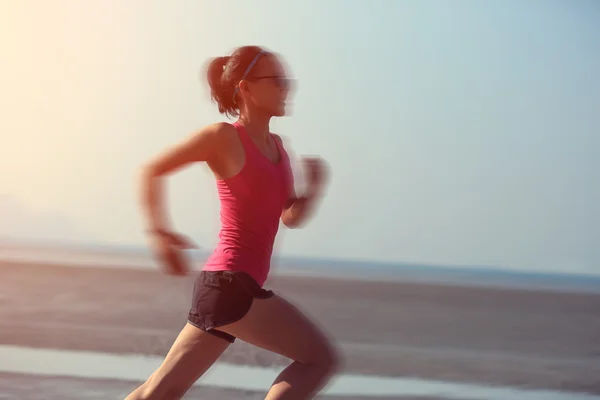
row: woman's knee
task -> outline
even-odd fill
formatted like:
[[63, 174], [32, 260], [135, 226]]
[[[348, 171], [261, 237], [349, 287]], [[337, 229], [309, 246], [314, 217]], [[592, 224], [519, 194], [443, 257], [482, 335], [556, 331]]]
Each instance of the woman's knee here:
[[342, 368], [343, 358], [341, 351], [334, 343], [325, 340], [321, 345], [317, 347], [310, 358], [307, 364], [318, 366], [326, 375], [334, 375]]
[[330, 374], [335, 374], [343, 368], [343, 355], [340, 348], [332, 343], [328, 343], [328, 351], [326, 356], [326, 360]]

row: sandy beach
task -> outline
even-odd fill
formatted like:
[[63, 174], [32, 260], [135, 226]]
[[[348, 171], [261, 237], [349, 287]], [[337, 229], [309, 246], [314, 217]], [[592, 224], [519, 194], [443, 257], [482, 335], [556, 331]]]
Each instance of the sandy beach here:
[[[276, 275], [265, 285], [296, 304], [338, 340], [345, 358], [344, 373], [398, 377], [411, 377], [447, 381], [600, 394], [600, 295], [387, 282], [359, 282], [355, 280], [331, 279]], [[20, 263], [1, 263], [0, 271], [0, 344], [42, 348], [156, 355], [164, 356], [186, 319], [194, 277], [176, 278], [152, 271], [111, 268], [81, 268]], [[32, 399], [119, 398], [138, 383], [60, 378], [38, 378], [34, 376], [2, 374], [0, 378], [0, 399]], [[290, 361], [239, 341], [222, 356], [222, 361], [237, 364], [277, 367], [285, 366]], [[189, 398], [261, 398], [265, 394], [196, 387], [190, 393]], [[45, 397], [30, 393], [31, 383], [55, 388], [56, 395]], [[92, 394], [82, 398], [64, 388], [84, 388]]]

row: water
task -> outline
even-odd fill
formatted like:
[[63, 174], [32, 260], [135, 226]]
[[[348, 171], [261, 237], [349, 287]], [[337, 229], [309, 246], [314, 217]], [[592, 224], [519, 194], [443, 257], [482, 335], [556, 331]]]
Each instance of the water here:
[[[0, 372], [33, 374], [43, 376], [63, 376], [85, 378], [144, 381], [160, 364], [163, 358], [129, 354], [115, 354], [30, 348], [0, 345]], [[422, 379], [356, 375], [347, 374], [338, 377], [323, 391], [324, 395], [351, 396], [389, 397], [404, 396], [426, 396], [447, 399], [476, 400], [600, 400], [600, 396], [593, 394], [505, 387], [495, 387], [463, 383], [456, 383]], [[217, 362], [195, 385], [256, 391], [265, 391], [280, 371], [275, 369], [231, 364]]]
[[[277, 261], [277, 273], [284, 274], [325, 275], [335, 277], [408, 281], [421, 281], [477, 285], [538, 287], [550, 287], [559, 290], [592, 291], [600, 292], [600, 277], [567, 276], [492, 270], [475, 270], [402, 264], [384, 264], [334, 260], [311, 260], [281, 256]], [[0, 372], [31, 374], [35, 376], [59, 376], [98, 379], [133, 380], [140, 381], [146, 379], [162, 361], [161, 357], [40, 349], [0, 345]], [[600, 400], [600, 396], [554, 390], [538, 390], [501, 386], [491, 387], [476, 383], [456, 383], [425, 379], [356, 375], [347, 374], [340, 377], [327, 389], [326, 394], [344, 396], [419, 396], [450, 399], [477, 399], [572, 400]], [[0, 249], [0, 260], [28, 262], [65, 264], [81, 267], [107, 267], [152, 269], [157, 268], [150, 255], [143, 247], [82, 246], [35, 246], [9, 245], [5, 243]], [[244, 390], [265, 391], [279, 371], [274, 369], [229, 364], [218, 362], [197, 385]], [[199, 264], [207, 253], [197, 252], [190, 254]]]

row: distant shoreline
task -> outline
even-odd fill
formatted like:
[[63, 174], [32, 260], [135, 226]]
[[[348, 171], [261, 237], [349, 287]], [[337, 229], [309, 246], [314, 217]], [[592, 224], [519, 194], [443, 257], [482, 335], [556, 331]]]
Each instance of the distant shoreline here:
[[[275, 275], [314, 277], [322, 278], [384, 282], [388, 281], [473, 287], [507, 288], [511, 289], [545, 291], [556, 291], [574, 293], [600, 293], [600, 275], [577, 273], [570, 274], [566, 273], [508, 269], [485, 267], [448, 266], [413, 263], [398, 263], [360, 260], [326, 259], [277, 255], [273, 259], [273, 270]], [[154, 262], [148, 249], [142, 246], [111, 245], [80, 243], [29, 242], [0, 238], [0, 263], [34, 264], [51, 266], [56, 265], [73, 267], [148, 270], [158, 269]], [[188, 252], [195, 270], [199, 270], [210, 251], [207, 250]]]
[[[372, 283], [391, 283], [463, 288], [475, 288], [495, 290], [511, 290], [521, 292], [554, 292], [570, 294], [581, 294], [600, 295], [600, 284], [593, 284], [588, 287], [564, 284], [555, 284], [503, 282], [486, 280], [482, 279], [467, 281], [458, 277], [451, 278], [435, 276], [389, 276], [382, 274], [361, 275], [353, 274], [344, 275], [320, 271], [274, 267], [272, 273], [272, 279], [277, 279], [277, 276], [295, 278], [316, 278], [329, 281], [344, 281], [353, 282], [362, 281]], [[74, 269], [105, 270], [145, 272], [151, 274], [161, 274], [160, 268], [144, 265], [131, 265], [97, 264], [67, 263], [58, 260], [54, 261], [49, 260], [45, 261], [7, 260], [0, 257], [0, 268], [13, 267], [41, 267], [51, 269]], [[199, 272], [201, 267], [195, 264], [190, 273], [192, 275]]]

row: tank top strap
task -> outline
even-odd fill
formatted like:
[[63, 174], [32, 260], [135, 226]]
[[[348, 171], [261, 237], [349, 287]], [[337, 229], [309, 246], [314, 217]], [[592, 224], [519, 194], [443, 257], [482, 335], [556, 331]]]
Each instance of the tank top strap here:
[[276, 146], [276, 147], [280, 154], [282, 154], [283, 148], [281, 143], [280, 142], [280, 138], [275, 134], [272, 133], [270, 134]]
[[285, 165], [289, 160], [288, 155], [285, 149], [280, 137], [279, 136], [275, 134], [271, 134], [272, 137], [278, 150], [280, 156], [280, 160], [279, 165]]
[[236, 121], [232, 124], [236, 129], [238, 133], [238, 137], [239, 137], [245, 151], [246, 157], [252, 157], [256, 156], [255, 151], [258, 151], [255, 146], [246, 130], [243, 125]]

